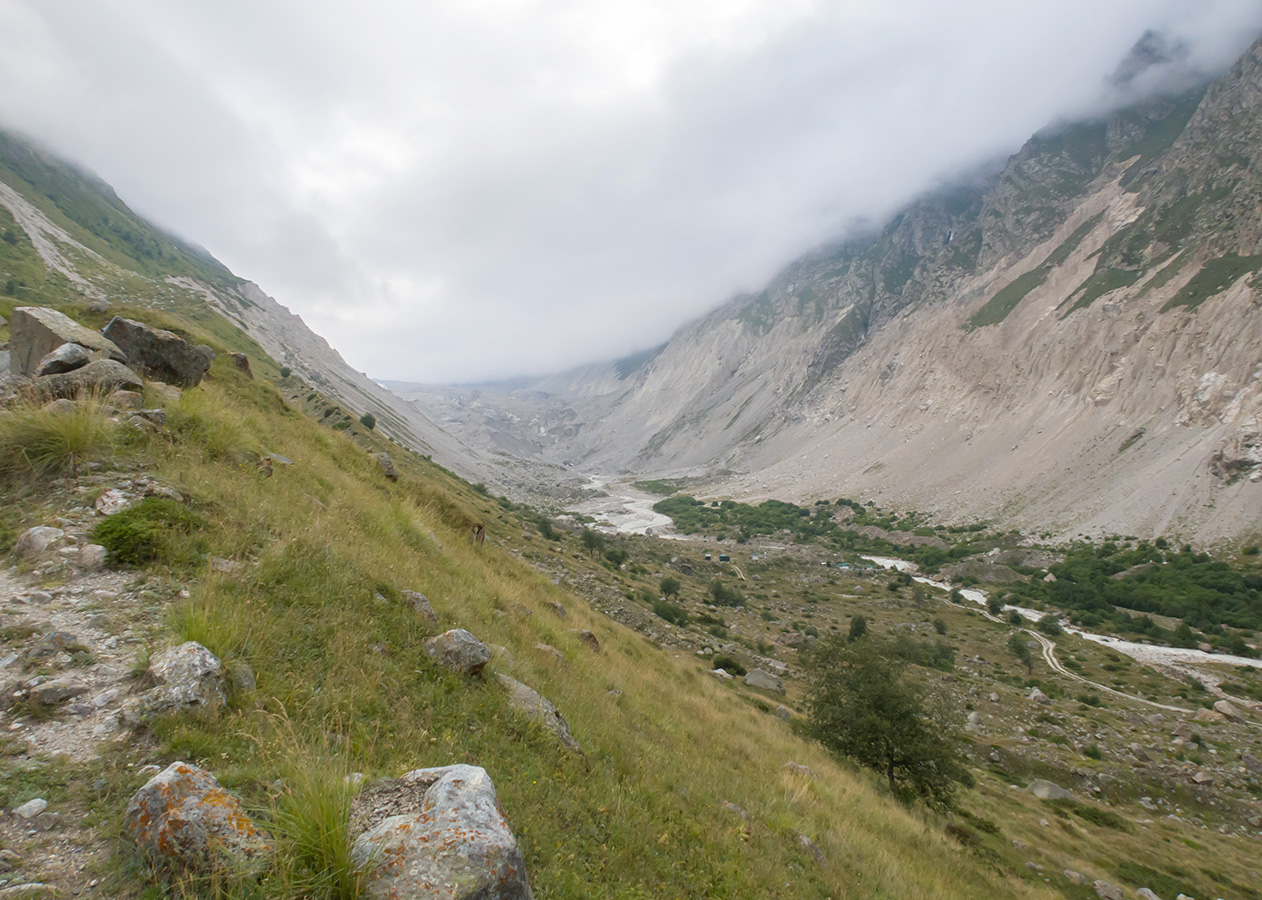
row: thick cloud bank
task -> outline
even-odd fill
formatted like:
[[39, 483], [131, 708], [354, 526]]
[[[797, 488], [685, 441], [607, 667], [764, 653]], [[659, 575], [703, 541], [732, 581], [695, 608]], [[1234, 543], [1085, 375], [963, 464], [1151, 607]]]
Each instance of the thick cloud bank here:
[[380, 378], [461, 381], [551, 371], [649, 346], [736, 291], [757, 288], [779, 265], [860, 220], [877, 220], [935, 182], [1016, 149], [1037, 128], [1225, 69], [1262, 28], [1262, 0], [1087, 0], [823, 2], [804, 0], [644, 0], [436, 0], [429, 2], [298, 0], [104, 0], [93, 4], [0, 0], [0, 119], [98, 171], [139, 211], [195, 241], [299, 313], [357, 366]]

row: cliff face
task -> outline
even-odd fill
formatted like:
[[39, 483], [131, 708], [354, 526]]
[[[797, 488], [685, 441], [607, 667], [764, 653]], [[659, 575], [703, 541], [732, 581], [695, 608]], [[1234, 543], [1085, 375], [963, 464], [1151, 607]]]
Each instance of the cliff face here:
[[1079, 530], [1180, 534], [1209, 541], [1262, 530], [1262, 408], [1259, 397], [1262, 344], [1253, 275], [1262, 267], [1262, 183], [1256, 158], [1262, 124], [1262, 46], [1256, 43], [1224, 78], [1204, 89], [1147, 102], [1099, 121], [1060, 126], [1035, 136], [992, 178], [925, 197], [894, 218], [881, 232], [818, 251], [790, 265], [759, 295], [741, 297], [682, 330], [663, 348], [644, 359], [587, 369], [510, 390], [411, 389], [440, 422], [473, 442], [591, 470], [709, 475], [717, 493], [799, 499], [850, 494], [935, 511], [948, 518], [993, 517], [1071, 535]]

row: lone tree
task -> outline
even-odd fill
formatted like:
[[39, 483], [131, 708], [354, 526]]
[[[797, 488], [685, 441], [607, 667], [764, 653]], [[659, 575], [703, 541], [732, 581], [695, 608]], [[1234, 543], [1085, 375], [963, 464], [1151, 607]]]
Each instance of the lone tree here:
[[605, 541], [604, 536], [590, 529], [584, 528], [581, 535], [581, 541], [584, 548], [593, 556], [603, 548]]
[[850, 622], [848, 636], [848, 640], [852, 642], [864, 636], [867, 631], [867, 621], [865, 617], [861, 615], [855, 615]]
[[885, 775], [892, 793], [905, 802], [919, 799], [936, 808], [951, 808], [957, 783], [971, 783], [971, 777], [958, 761], [954, 736], [944, 719], [931, 713], [921, 690], [906, 678], [905, 664], [893, 656], [885, 642], [871, 636], [848, 643], [836, 634], [820, 644], [808, 658], [806, 666], [810, 681], [808, 730], [829, 749]]
[[1026, 666], [1028, 675], [1032, 675], [1033, 658], [1029, 647], [1024, 637], [1022, 632], [1016, 632], [1010, 636], [1008, 644], [1009, 650]]
[[375, 428], [376, 420], [372, 413], [365, 413], [360, 418], [360, 423], [369, 430], [373, 430]]
[[662, 596], [668, 597], [674, 597], [678, 595], [681, 589], [681, 585], [678, 579], [671, 576], [664, 576], [659, 583], [659, 589]]

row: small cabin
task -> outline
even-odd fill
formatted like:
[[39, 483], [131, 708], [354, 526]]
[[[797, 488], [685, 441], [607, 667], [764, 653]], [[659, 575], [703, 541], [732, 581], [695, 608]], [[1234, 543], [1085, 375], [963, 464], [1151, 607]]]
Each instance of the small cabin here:
[[712, 554], [708, 552], [704, 554], [704, 560], [707, 561], [711, 561], [712, 559]]
[[730, 562], [730, 556], [727, 554], [719, 554], [719, 562]]

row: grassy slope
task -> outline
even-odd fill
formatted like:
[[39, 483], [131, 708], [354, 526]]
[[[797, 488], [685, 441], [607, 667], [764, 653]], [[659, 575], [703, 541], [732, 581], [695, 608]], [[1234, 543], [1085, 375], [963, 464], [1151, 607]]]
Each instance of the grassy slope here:
[[[393, 448], [403, 474], [397, 485], [381, 477], [364, 447], [288, 408], [269, 384], [247, 381], [220, 358], [204, 385], [186, 393], [165, 433], [118, 451], [114, 464], [142, 469], [185, 489], [206, 526], [191, 538], [203, 552], [247, 562], [240, 575], [211, 574], [204, 566], [155, 568], [151, 580], [189, 586], [192, 595], [168, 608], [169, 640], [200, 639], [229, 664], [248, 660], [258, 675], [259, 691], [212, 719], [162, 722], [147, 759], [198, 759], [269, 816], [271, 782], [326, 755], [333, 734], [345, 768], [392, 776], [417, 766], [464, 762], [486, 766], [496, 783], [540, 897], [902, 897], [1037, 896], [1026, 884], [992, 873], [941, 835], [941, 824], [883, 799], [872, 781], [838, 766], [776, 719], [711, 680], [691, 658], [677, 659], [600, 615], [517, 559], [509, 546], [521, 523], [436, 466]], [[421, 650], [427, 631], [399, 594], [416, 589], [430, 596], [445, 627], [466, 626], [486, 641], [508, 647], [514, 661], [493, 663], [558, 702], [586, 753], [569, 754], [505, 708], [503, 694], [491, 678], [467, 680], [436, 670]], [[96, 811], [106, 832], [116, 829], [130, 780], [121, 774], [118, 790]], [[266, 479], [251, 465], [252, 454], [271, 450], [294, 459]], [[599, 657], [573, 638], [570, 628], [591, 628], [602, 641]], [[492, 538], [479, 550], [467, 540], [467, 524], [486, 521]], [[810, 765], [823, 779], [807, 781], [782, 769], [789, 759]], [[799, 833], [810, 836], [830, 862], [822, 867], [798, 844]], [[560, 648], [568, 661], [560, 667], [534, 646], [541, 641]], [[135, 894], [145, 883], [128, 867], [118, 890]], [[719, 808], [726, 799], [750, 811], [753, 825]], [[552, 600], [564, 603], [571, 615], [563, 621], [548, 609]]]

